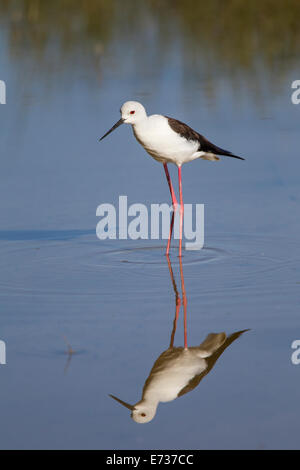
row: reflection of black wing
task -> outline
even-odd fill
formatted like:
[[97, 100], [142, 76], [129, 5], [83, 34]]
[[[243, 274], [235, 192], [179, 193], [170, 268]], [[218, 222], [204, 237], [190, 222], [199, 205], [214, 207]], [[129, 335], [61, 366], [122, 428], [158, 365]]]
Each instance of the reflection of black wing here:
[[191, 379], [189, 383], [179, 392], [178, 397], [179, 397], [193, 390], [200, 382], [211, 370], [214, 366], [216, 362], [225, 350], [229, 346], [246, 331], [249, 331], [249, 328], [241, 331], [236, 332], [230, 335], [220, 347], [210, 356], [205, 359], [207, 363], [207, 367], [201, 374], [197, 375]]

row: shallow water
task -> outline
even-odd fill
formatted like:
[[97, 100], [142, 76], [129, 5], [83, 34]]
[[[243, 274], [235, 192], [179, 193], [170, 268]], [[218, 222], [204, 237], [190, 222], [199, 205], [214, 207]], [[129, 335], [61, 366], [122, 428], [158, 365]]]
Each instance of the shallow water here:
[[[1, 15], [1, 74], [7, 85], [7, 105], [1, 105], [0, 240], [0, 339], [7, 343], [7, 364], [0, 367], [1, 448], [107, 448], [111, 449], [178, 448], [299, 448], [299, 419], [298, 390], [300, 366], [291, 363], [291, 342], [300, 338], [299, 323], [300, 274], [299, 207], [299, 107], [291, 103], [291, 82], [297, 78], [299, 40], [291, 28], [283, 32], [286, 43], [293, 41], [290, 51], [279, 51], [271, 25], [259, 32], [246, 16], [242, 40], [257, 35], [263, 46], [250, 41], [249, 50], [239, 50], [233, 38], [220, 46], [216, 30], [206, 30], [202, 41], [193, 34], [193, 18], [178, 5], [169, 16], [153, 2], [144, 2], [130, 28], [112, 1], [113, 11], [101, 3], [96, 8], [91, 0], [85, 12], [74, 10], [73, 26], [67, 31], [63, 15], [57, 24], [49, 11], [29, 9], [13, 10], [6, 6]], [[128, 98], [142, 101], [150, 112], [172, 115], [192, 125], [217, 144], [245, 157], [245, 163], [228, 158], [216, 163], [197, 161], [182, 167], [184, 202], [205, 203], [205, 245], [201, 251], [184, 251], [181, 276], [176, 240], [170, 255], [173, 279], [164, 252], [165, 240], [98, 240], [96, 236], [96, 207], [102, 203], [118, 204], [119, 195], [128, 195], [128, 204], [170, 202], [162, 166], [153, 161], [135, 141], [128, 126], [124, 126], [99, 144], [98, 139], [119, 117], [119, 105]], [[182, 280], [187, 300], [187, 345], [198, 346], [210, 333], [246, 331], [224, 350], [213, 367], [192, 391], [159, 406], [152, 422], [139, 426], [130, 417], [130, 412], [108, 396], [112, 394], [133, 405], [140, 400], [144, 383], [156, 359], [169, 347], [176, 307], [176, 291], [182, 298]], [[183, 305], [178, 320], [174, 346], [184, 346]], [[103, 19], [93, 28], [94, 8]], [[169, 168], [177, 190], [176, 168]], [[212, 11], [197, 12], [207, 15], [208, 27]]]

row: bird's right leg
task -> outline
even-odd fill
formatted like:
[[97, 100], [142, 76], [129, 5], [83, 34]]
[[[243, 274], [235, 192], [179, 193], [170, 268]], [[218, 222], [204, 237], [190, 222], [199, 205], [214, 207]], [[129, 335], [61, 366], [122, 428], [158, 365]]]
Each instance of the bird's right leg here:
[[169, 255], [170, 246], [172, 234], [173, 230], [175, 213], [177, 209], [178, 205], [175, 194], [172, 184], [167, 165], [167, 163], [164, 163], [164, 168], [167, 180], [171, 195], [172, 200], [173, 210], [170, 227], [169, 236], [166, 253], [166, 255]]

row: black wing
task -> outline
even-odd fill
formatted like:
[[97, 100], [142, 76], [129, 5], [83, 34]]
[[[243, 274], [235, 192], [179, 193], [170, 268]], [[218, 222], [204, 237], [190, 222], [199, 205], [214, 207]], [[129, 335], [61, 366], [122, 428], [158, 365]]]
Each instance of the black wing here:
[[209, 153], [227, 156], [239, 159], [244, 160], [242, 157], [235, 155], [230, 152], [215, 145], [209, 141], [202, 135], [195, 131], [190, 127], [184, 123], [178, 120], [166, 116], [166, 117], [171, 128], [181, 136], [188, 140], [196, 141], [199, 142], [199, 150]]

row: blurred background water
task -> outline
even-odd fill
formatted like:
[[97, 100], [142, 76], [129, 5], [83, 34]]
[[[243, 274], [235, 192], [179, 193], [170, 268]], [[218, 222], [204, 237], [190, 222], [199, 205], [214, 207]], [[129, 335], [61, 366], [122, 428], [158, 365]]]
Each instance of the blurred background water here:
[[[299, 239], [299, 106], [291, 104], [291, 82], [299, 78], [300, 31], [299, 26], [300, 3], [295, 0], [226, 1], [148, 1], [3, 0], [0, 5], [0, 79], [7, 83], [7, 104], [0, 106], [1, 133], [0, 146], [0, 293], [1, 299], [0, 338], [7, 344], [7, 365], [0, 366], [1, 448], [106, 448], [113, 449], [152, 448], [299, 448], [298, 367], [291, 362], [291, 342], [299, 337], [300, 244]], [[145, 426], [131, 421], [129, 412], [107, 396], [113, 394], [130, 403], [136, 403], [155, 359], [169, 346], [175, 308], [174, 293], [164, 252], [165, 241], [98, 240], [95, 233], [97, 206], [103, 202], [118, 204], [119, 195], [128, 195], [128, 204], [171, 202], [162, 167], [152, 160], [136, 142], [126, 125], [99, 144], [98, 139], [119, 117], [119, 106], [129, 98], [143, 102], [148, 112], [173, 116], [191, 125], [213, 142], [247, 158], [244, 162], [224, 158], [220, 163], [197, 161], [183, 167], [183, 190], [185, 203], [205, 203], [205, 249], [184, 253], [183, 268], [188, 307], [188, 344], [197, 347], [210, 332], [233, 332], [250, 328], [227, 349], [210, 372], [192, 392], [159, 407], [155, 419]], [[175, 241], [170, 258], [179, 291], [181, 285]], [[180, 315], [174, 344], [183, 345], [182, 319]], [[176, 167], [169, 169], [177, 189]], [[76, 352], [68, 358], [66, 340]]]

